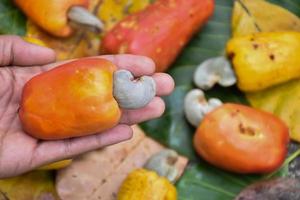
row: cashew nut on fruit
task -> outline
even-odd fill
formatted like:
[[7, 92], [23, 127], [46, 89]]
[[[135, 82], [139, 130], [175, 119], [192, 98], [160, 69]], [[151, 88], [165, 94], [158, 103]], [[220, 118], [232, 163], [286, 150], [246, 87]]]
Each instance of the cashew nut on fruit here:
[[169, 149], [165, 149], [167, 150], [163, 150], [153, 155], [147, 162], [144, 166], [144, 168], [149, 170], [156, 171], [160, 177], [161, 176], [166, 177], [169, 181], [174, 183], [178, 174], [178, 171], [175, 165], [176, 161], [177, 163], [178, 155], [176, 151]]
[[80, 6], [74, 6], [70, 8], [67, 15], [68, 15], [68, 19], [73, 23], [77, 25], [83, 26], [89, 28], [94, 31], [97, 32], [99, 32], [103, 30], [104, 28], [104, 26], [102, 22], [95, 16], [91, 13], [85, 8]]
[[212, 98], [207, 101], [205, 97], [205, 95], [203, 91], [199, 89], [192, 89], [186, 96], [184, 100], [184, 109], [185, 115], [190, 124], [191, 124], [197, 128], [199, 124], [207, 113], [211, 112], [212, 110], [221, 105], [222, 105], [222, 103], [219, 99], [215, 98]]
[[137, 79], [134, 79], [134, 76], [129, 71], [125, 70], [119, 70], [114, 73], [114, 82], [113, 95], [117, 101], [120, 107], [126, 109], [134, 109], [141, 108], [145, 106], [155, 97], [156, 91], [156, 86], [155, 82], [152, 77], [147, 76], [143, 76]]
[[222, 57], [217, 57], [208, 59], [201, 63], [197, 68], [194, 74], [194, 83], [201, 89], [206, 90], [211, 88], [217, 83], [222, 86], [225, 87], [231, 86], [235, 84], [236, 82], [236, 78], [233, 70], [230, 63], [225, 57], [221, 56]]

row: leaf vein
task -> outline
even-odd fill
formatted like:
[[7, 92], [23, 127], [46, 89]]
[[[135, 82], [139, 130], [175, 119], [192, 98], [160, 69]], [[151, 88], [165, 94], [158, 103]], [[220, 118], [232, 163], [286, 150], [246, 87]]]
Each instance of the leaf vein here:
[[237, 195], [236, 194], [225, 190], [219, 187], [214, 186], [208, 183], [203, 181], [199, 182], [191, 181], [186, 181], [188, 182], [195, 185], [199, 185], [207, 189], [209, 189], [213, 191], [221, 193], [230, 197], [234, 197], [233, 198]]

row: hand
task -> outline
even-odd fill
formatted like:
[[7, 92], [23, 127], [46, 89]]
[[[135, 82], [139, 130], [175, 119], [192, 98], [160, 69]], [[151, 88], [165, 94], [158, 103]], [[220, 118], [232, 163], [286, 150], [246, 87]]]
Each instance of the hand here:
[[[22, 129], [18, 115], [18, 110], [23, 86], [30, 78], [44, 71], [46, 71], [58, 65], [58, 63], [48, 64], [55, 61], [55, 53], [50, 49], [27, 43], [18, 37], [12, 36], [0, 36], [0, 137], [0, 178], [8, 177], [18, 175], [36, 168], [43, 165], [68, 158], [109, 145], [117, 143], [131, 138], [132, 132], [130, 125], [151, 119], [161, 116], [164, 111], [164, 103], [161, 98], [155, 97], [146, 107], [136, 110], [124, 110], [119, 124], [115, 127], [105, 132], [89, 136], [55, 141], [46, 141], [38, 140], [26, 134]], [[153, 61], [146, 57], [129, 55], [106, 55], [101, 57], [109, 60], [120, 68], [127, 69], [137, 76], [144, 75], [152, 75], [156, 82], [157, 86], [157, 96], [166, 95], [173, 91], [174, 83], [172, 79], [169, 75], [162, 73], [154, 73], [155, 67]]]

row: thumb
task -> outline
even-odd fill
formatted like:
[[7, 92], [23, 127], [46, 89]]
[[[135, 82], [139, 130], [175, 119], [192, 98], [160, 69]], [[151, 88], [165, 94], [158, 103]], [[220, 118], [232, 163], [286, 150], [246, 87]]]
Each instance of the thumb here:
[[0, 36], [0, 66], [4, 66], [15, 65], [23, 66], [42, 65], [50, 63], [55, 61], [56, 58], [55, 53], [52, 49], [36, 45], [29, 43], [26, 42], [19, 37], [18, 36], [4, 35], [5, 36]]

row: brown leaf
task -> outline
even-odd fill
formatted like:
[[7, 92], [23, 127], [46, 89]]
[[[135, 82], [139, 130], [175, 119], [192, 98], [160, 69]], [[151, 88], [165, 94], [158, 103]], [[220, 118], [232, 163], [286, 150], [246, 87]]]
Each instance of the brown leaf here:
[[[120, 144], [104, 148], [104, 149], [92, 152], [75, 159], [72, 164], [68, 167], [59, 171], [57, 176], [56, 183], [57, 192], [62, 200], [69, 199], [75, 200], [90, 199], [88, 200], [99, 199], [111, 200], [116, 199], [116, 195], [121, 184], [128, 174], [135, 169], [143, 167], [143, 166], [150, 157], [164, 148], [163, 146], [151, 139], [145, 136], [141, 129], [134, 127], [134, 137], [129, 141], [124, 142]], [[187, 159], [184, 157], [180, 157], [175, 165], [179, 172], [179, 176], [181, 176], [187, 164]]]

